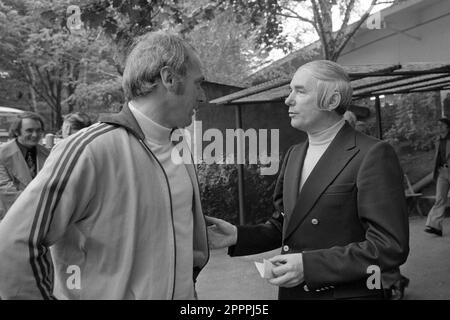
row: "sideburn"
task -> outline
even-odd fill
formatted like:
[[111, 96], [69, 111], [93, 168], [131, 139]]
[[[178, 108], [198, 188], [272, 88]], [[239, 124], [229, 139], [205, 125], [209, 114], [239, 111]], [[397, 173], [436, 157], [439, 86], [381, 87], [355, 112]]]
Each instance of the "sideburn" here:
[[185, 92], [185, 85], [183, 80], [179, 78], [175, 80], [174, 87], [174, 93], [177, 95], [183, 95]]

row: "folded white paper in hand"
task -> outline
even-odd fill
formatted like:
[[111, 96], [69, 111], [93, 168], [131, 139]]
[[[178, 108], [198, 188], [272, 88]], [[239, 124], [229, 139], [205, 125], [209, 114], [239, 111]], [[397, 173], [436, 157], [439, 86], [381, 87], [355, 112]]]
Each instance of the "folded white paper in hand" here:
[[254, 262], [257, 269], [261, 277], [265, 279], [270, 279], [274, 278], [274, 276], [272, 272], [272, 269], [276, 266], [269, 261], [270, 260], [263, 259], [263, 263], [257, 262], [256, 261]]

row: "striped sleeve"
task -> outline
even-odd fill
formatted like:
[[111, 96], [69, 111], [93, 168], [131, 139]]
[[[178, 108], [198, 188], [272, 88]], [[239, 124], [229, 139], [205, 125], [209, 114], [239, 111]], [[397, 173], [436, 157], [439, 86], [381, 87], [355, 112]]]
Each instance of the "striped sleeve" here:
[[94, 139], [114, 128], [105, 124], [96, 124], [85, 131], [61, 142], [51, 153], [42, 170], [22, 193], [10, 209], [0, 224], [0, 298], [5, 299], [54, 299], [53, 292], [53, 263], [50, 256], [49, 247], [60, 239], [70, 225], [86, 215], [86, 207], [94, 193], [96, 180], [95, 167], [88, 146]]

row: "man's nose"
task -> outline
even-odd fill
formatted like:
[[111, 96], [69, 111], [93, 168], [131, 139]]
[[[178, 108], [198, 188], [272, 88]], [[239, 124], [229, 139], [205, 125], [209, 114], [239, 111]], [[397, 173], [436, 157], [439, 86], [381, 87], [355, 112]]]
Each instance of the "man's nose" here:
[[291, 95], [290, 95], [286, 98], [285, 103], [287, 106], [291, 106], [293, 102], [292, 97], [291, 99]]

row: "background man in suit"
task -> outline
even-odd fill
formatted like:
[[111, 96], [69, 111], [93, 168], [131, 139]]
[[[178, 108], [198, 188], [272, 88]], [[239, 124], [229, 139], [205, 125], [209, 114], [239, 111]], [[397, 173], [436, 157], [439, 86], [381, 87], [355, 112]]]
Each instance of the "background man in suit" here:
[[436, 197], [435, 202], [428, 215], [425, 232], [434, 234], [438, 236], [442, 236], [442, 223], [444, 219], [447, 200], [447, 196], [450, 186], [450, 172], [449, 168], [450, 160], [449, 161], [450, 154], [450, 120], [446, 118], [441, 118], [439, 121], [439, 137], [436, 145], [436, 149], [433, 173], [433, 177], [436, 182]]
[[[290, 84], [291, 92], [285, 102], [288, 106], [292, 126], [307, 133], [309, 138], [303, 143], [291, 147], [287, 152], [281, 168], [274, 194], [275, 213], [269, 221], [264, 224], [236, 227], [220, 219], [209, 218], [209, 242], [211, 248], [229, 247], [229, 254], [233, 256], [253, 254], [282, 247], [282, 254], [269, 259], [275, 266], [272, 271], [274, 277], [268, 282], [279, 287], [279, 299], [386, 299], [385, 289], [390, 288], [398, 278], [399, 266], [404, 263], [409, 252], [409, 232], [408, 217], [402, 182], [403, 174], [397, 157], [392, 147], [387, 143], [362, 134], [346, 123], [342, 116], [352, 97], [352, 90], [349, 77], [339, 64], [328, 61], [314, 61], [304, 65], [297, 70]], [[372, 270], [378, 270], [380, 283], [373, 286], [368, 285]]]
[[0, 146], [0, 220], [15, 200], [41, 169], [49, 153], [47, 149], [39, 144], [44, 128], [43, 122], [39, 115], [31, 112], [26, 112], [19, 115], [16, 120], [12, 123], [10, 130], [10, 136], [15, 139], [8, 142]]

